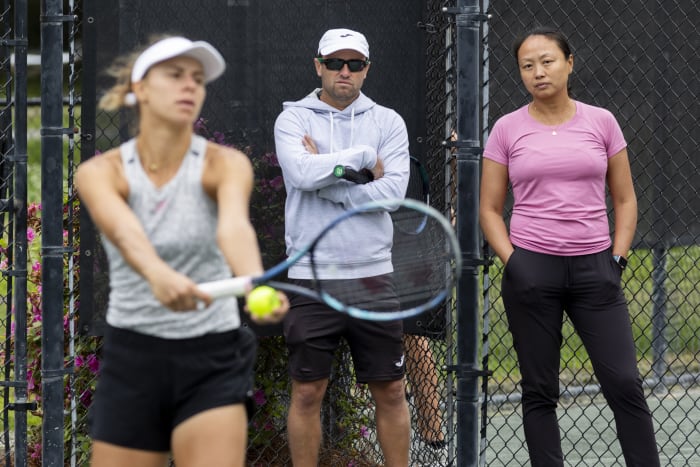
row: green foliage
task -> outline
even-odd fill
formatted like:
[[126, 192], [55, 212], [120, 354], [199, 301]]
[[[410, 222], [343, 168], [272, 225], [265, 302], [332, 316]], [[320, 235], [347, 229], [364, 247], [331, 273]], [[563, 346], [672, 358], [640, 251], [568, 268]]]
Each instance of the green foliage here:
[[27, 197], [29, 202], [40, 202], [41, 196], [41, 141], [38, 135], [39, 128], [41, 128], [40, 115], [40, 108], [35, 106], [27, 108], [27, 113], [29, 133], [27, 140], [28, 169], [27, 173], [28, 193]]
[[[42, 269], [40, 239], [42, 229], [41, 214], [41, 206], [32, 202], [27, 209], [28, 219], [27, 239], [29, 244], [28, 253], [28, 271], [27, 309], [28, 315], [27, 346], [27, 383], [28, 399], [38, 402], [38, 409], [31, 414], [28, 433], [28, 457], [30, 466], [41, 466], [41, 425], [38, 421], [43, 413], [41, 391], [41, 382], [42, 300], [41, 285]], [[65, 364], [67, 368], [72, 368], [73, 372], [65, 378], [65, 434], [71, 438], [66, 440], [66, 447], [74, 443], [80, 446], [90, 445], [85, 426], [87, 413], [95, 388], [95, 378], [99, 368], [98, 350], [100, 345], [98, 338], [77, 339], [73, 330], [77, 328], [77, 316], [72, 314], [69, 302], [69, 294], [65, 294], [63, 326], [64, 336], [64, 354], [69, 356]], [[79, 272], [77, 264], [70, 266], [66, 256], [64, 268], [76, 283]], [[79, 465], [87, 465], [89, 449], [80, 449], [76, 451]], [[66, 225], [63, 237], [65, 243], [69, 237], [67, 228], [77, 230], [77, 225]], [[81, 426], [76, 427], [72, 425], [76, 419]], [[65, 278], [65, 286], [67, 289], [69, 277]], [[66, 457], [71, 453], [71, 449], [66, 449]], [[77, 215], [67, 217], [77, 219]], [[12, 331], [13, 342], [15, 335]]]

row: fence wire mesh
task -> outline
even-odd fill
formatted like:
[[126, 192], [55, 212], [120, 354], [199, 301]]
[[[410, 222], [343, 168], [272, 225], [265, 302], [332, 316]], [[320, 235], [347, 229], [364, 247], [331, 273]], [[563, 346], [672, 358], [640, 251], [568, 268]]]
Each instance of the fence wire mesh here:
[[[22, 451], [26, 452], [26, 437], [21, 436], [17, 440], [15, 428], [19, 428], [23, 432], [26, 428], [27, 410], [31, 408], [26, 396], [29, 384], [27, 380], [26, 321], [27, 292], [26, 281], [27, 246], [30, 240], [31, 226], [27, 226], [27, 196], [26, 146], [26, 134], [15, 135], [15, 127], [26, 128], [26, 109], [15, 109], [13, 102], [19, 88], [14, 69], [26, 69], [24, 56], [26, 48], [19, 54], [15, 54], [13, 49], [0, 45], [0, 233], [0, 297], [0, 327], [3, 337], [0, 346], [0, 354], [2, 398], [1, 428], [2, 462], [7, 466], [13, 462], [14, 446], [19, 446]], [[17, 37], [13, 28], [13, 10], [9, 2], [3, 1], [0, 5], [0, 44], [13, 44]], [[16, 41], [20, 47], [27, 42]]]
[[[542, 1], [489, 2], [488, 65], [488, 124], [527, 102], [510, 48], [516, 35], [538, 25], [560, 26], [574, 48], [573, 94], [575, 99], [608, 108], [616, 115], [626, 137], [639, 204], [639, 224], [629, 265], [623, 276], [643, 380], [654, 419], [662, 465], [699, 465], [697, 410], [700, 406], [698, 387], [698, 352], [700, 348], [700, 331], [698, 315], [700, 271], [700, 205], [696, 177], [699, 169], [697, 154], [700, 86], [694, 72], [700, 65], [699, 5], [695, 2], [671, 1], [658, 2]], [[565, 457], [570, 465], [624, 465], [611, 412], [607, 409], [582, 343], [567, 320], [564, 325], [564, 342], [561, 353], [561, 399], [559, 417]], [[490, 369], [495, 373], [488, 384], [488, 448], [485, 454], [488, 465], [528, 465], [526, 446], [522, 435], [518, 370], [500, 296], [501, 265], [498, 261], [489, 269]]]
[[[409, 127], [411, 151], [429, 169], [432, 205], [452, 216], [458, 195], [448, 141], [456, 122], [455, 87], [459, 64], [454, 61], [454, 21], [442, 9], [456, 6], [456, 1], [405, 2], [273, 1], [239, 1], [193, 10], [190, 2], [129, 0], [96, 7], [89, 1], [70, 3], [67, 13], [77, 20], [66, 24], [66, 127], [77, 131], [66, 137], [63, 193], [65, 228], [65, 382], [65, 465], [86, 465], [91, 443], [87, 435], [87, 413], [99, 366], [100, 331], [107, 294], [105, 263], [84, 212], [80, 212], [71, 181], [78, 160], [116, 145], [129, 135], [121, 114], [94, 113], [95, 99], [107, 84], [103, 71], [115, 55], [129, 50], [156, 32], [176, 32], [215, 43], [230, 65], [223, 79], [213, 83], [197, 130], [207, 137], [242, 149], [256, 165], [256, 185], [251, 212], [268, 267], [283, 257], [283, 190], [274, 154], [272, 126], [284, 100], [297, 100], [318, 85], [311, 61], [319, 37], [327, 27], [346, 26], [366, 32], [372, 48], [372, 72], [363, 90], [373, 99], [400, 112]], [[700, 69], [700, 5], [679, 0], [661, 2], [519, 0], [482, 3], [490, 16], [485, 33], [484, 126], [527, 102], [509, 49], [515, 35], [539, 23], [562, 27], [575, 48], [574, 97], [610, 109], [617, 117], [627, 138], [640, 208], [638, 233], [624, 281], [649, 403], [652, 408], [663, 465], [700, 466], [699, 400], [700, 304], [700, 235], [696, 148], [699, 142], [698, 82], [693, 71]], [[25, 436], [27, 465], [41, 464], [41, 419], [40, 368], [41, 296], [36, 287], [41, 275], [38, 242], [24, 265], [17, 265], [13, 253], [21, 214], [10, 209], [0, 214], [3, 277], [0, 281], [3, 311], [3, 440], [6, 465], [14, 465], [14, 440], [16, 388], [26, 386], [38, 409], [29, 412], [29, 427]], [[412, 417], [411, 465], [455, 465], [455, 378], [447, 369], [456, 363], [454, 319], [458, 304], [454, 303], [407, 324], [407, 391]], [[493, 374], [484, 385], [481, 464], [497, 466], [528, 465], [520, 412], [519, 374], [500, 298], [501, 265], [497, 261], [484, 272], [485, 339], [481, 357]], [[610, 412], [602, 400], [585, 351], [567, 321], [562, 352], [560, 421], [565, 454], [570, 465], [623, 465]], [[322, 415], [324, 435], [321, 465], [381, 465], [371, 398], [366, 386], [356, 384], [346, 347], [338, 352]], [[284, 346], [279, 327], [261, 329], [255, 395], [256, 410], [250, 424], [248, 463], [252, 466], [290, 466], [284, 418], [290, 397]], [[31, 76], [17, 77], [10, 66], [13, 4], [5, 1], [0, 16], [0, 82], [3, 102], [0, 111], [0, 200], [14, 199], [13, 86], [26, 86]], [[37, 155], [40, 142], [37, 119], [29, 133], [29, 201], [40, 202]], [[18, 300], [28, 307], [27, 339], [12, 331]], [[26, 378], [14, 360], [18, 343], [29, 350]], [[29, 227], [40, 237], [40, 210], [29, 211]], [[434, 449], [422, 442], [442, 433], [446, 448]], [[27, 287], [13, 287], [14, 274], [29, 270]], [[58, 466], [62, 460], [44, 459]]]

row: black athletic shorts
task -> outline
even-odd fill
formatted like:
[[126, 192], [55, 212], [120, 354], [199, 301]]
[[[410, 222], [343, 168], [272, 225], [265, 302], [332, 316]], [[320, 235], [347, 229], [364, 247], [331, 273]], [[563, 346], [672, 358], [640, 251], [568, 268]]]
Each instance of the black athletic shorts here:
[[[292, 378], [298, 381], [313, 381], [329, 378], [335, 352], [339, 345], [341, 337], [347, 341], [352, 355], [357, 382], [364, 383], [378, 381], [394, 381], [402, 378], [405, 370], [402, 338], [403, 328], [401, 320], [382, 322], [357, 319], [336, 311], [313, 299], [289, 293], [290, 309], [283, 323], [284, 334], [289, 353], [289, 371]], [[397, 304], [390, 275], [373, 277], [374, 281], [384, 281], [388, 296], [393, 298], [382, 300], [383, 306], [396, 309]], [[342, 288], [343, 280], [336, 281], [323, 281], [324, 287], [331, 292], [334, 287]], [[289, 279], [292, 283], [306, 287], [310, 287], [310, 280]], [[368, 305], [368, 308], [384, 309]]]
[[191, 416], [212, 408], [247, 402], [252, 393], [254, 367], [257, 341], [253, 333], [247, 328], [186, 339], [164, 339], [108, 326], [105, 335], [101, 364], [95, 398], [90, 409], [90, 434], [93, 439], [129, 448], [152, 451], [165, 452], [170, 450], [171, 433], [176, 426]]

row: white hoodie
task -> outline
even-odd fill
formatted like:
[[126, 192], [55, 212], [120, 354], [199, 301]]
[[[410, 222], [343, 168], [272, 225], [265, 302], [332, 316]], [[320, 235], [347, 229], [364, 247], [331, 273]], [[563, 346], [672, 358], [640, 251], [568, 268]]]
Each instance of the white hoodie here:
[[[287, 254], [291, 256], [314, 240], [320, 230], [344, 212], [368, 201], [403, 198], [407, 187], [409, 172], [408, 138], [405, 123], [397, 112], [377, 104], [362, 93], [353, 103], [341, 111], [321, 101], [318, 88], [300, 101], [283, 103], [284, 110], [277, 118], [274, 130], [277, 156], [282, 169], [287, 195], [285, 211], [285, 236]], [[323, 279], [347, 279], [374, 276], [391, 272], [391, 252], [393, 229], [389, 212], [362, 214], [340, 224], [315, 248], [315, 263], [322, 268], [318, 275]], [[378, 157], [383, 161], [384, 176], [367, 184], [359, 185], [334, 177], [333, 170], [336, 165], [348, 166], [356, 170], [374, 167]], [[289, 278], [308, 279], [313, 278], [308, 261], [304, 258], [289, 269]], [[315, 142], [319, 154], [308, 153], [303, 144], [303, 135], [309, 135]]]

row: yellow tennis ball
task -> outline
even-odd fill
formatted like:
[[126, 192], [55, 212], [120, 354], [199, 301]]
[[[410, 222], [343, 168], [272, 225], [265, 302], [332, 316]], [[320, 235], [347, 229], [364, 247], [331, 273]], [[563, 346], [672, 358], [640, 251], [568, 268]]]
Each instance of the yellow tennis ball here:
[[263, 317], [270, 314], [272, 311], [280, 306], [280, 301], [277, 292], [274, 288], [267, 286], [258, 286], [250, 292], [247, 298], [247, 306], [252, 316], [259, 317]]

